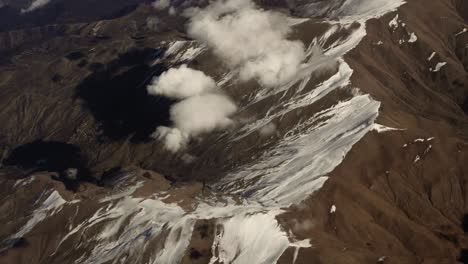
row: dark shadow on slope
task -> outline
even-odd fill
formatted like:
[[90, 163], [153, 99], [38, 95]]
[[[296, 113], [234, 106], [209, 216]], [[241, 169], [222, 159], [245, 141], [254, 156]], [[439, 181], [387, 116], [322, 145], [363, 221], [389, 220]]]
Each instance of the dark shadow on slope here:
[[468, 250], [466, 249], [462, 249], [458, 258], [458, 261], [465, 264], [468, 264]]
[[128, 178], [131, 178], [132, 176], [131, 174], [123, 172], [121, 167], [115, 167], [108, 170], [103, 173], [98, 184], [100, 186], [104, 187], [113, 188], [117, 187], [121, 184], [122, 184], [128, 180]]
[[[17, 167], [29, 173], [43, 171], [56, 172], [60, 175], [58, 179], [64, 183], [67, 189], [75, 191], [78, 189], [80, 181], [84, 181], [95, 182], [91, 177], [85, 161], [81, 154], [80, 148], [76, 146], [62, 142], [37, 140], [33, 142], [22, 145], [13, 150], [4, 162], [5, 165]], [[74, 171], [73, 175], [67, 174], [70, 170]]]
[[29, 2], [22, 3], [11, 3], [0, 8], [0, 31], [5, 31], [31, 27], [43, 26], [49, 24], [84, 23], [101, 20], [118, 18], [127, 15], [135, 10], [140, 3], [151, 2], [146, 0], [58, 0], [54, 0], [46, 5], [31, 12], [21, 13], [21, 9], [29, 6]]
[[[462, 249], [460, 252], [458, 259], [459, 262], [463, 263], [468, 264], [468, 249]], [[464, 214], [462, 220], [462, 227], [464, 232], [467, 233], [468, 233], [468, 214]]]
[[111, 140], [119, 140], [129, 138], [133, 141], [139, 142], [148, 140], [150, 135], [155, 131], [156, 127], [170, 125], [169, 110], [174, 101], [164, 97], [150, 96], [145, 88], [151, 81], [152, 77], [161, 74], [166, 68], [162, 65], [148, 66], [149, 62], [163, 55], [164, 51], [160, 49], [149, 49], [133, 50], [119, 56], [120, 57], [107, 65], [100, 65], [94, 64], [94, 72], [77, 86], [77, 97], [83, 99], [86, 106], [101, 125], [99, 137], [100, 141]]
[[461, 16], [465, 19], [465, 22], [468, 21], [468, 2], [465, 0], [456, 0], [455, 3], [455, 5], [456, 9]]
[[468, 96], [460, 106], [466, 115], [468, 115]]
[[85, 56], [81, 51], [75, 51], [70, 53], [65, 56], [68, 60], [74, 61], [82, 58]]
[[7, 254], [8, 250], [12, 249], [16, 249], [20, 248], [21, 249], [25, 248], [29, 246], [29, 243], [26, 238], [22, 237], [18, 238], [16, 238], [6, 239], [7, 240], [1, 242], [0, 245], [0, 256], [3, 256]]
[[202, 257], [204, 255], [196, 249], [195, 248], [191, 248], [190, 251], [190, 258], [194, 260], [196, 260]]
[[462, 223], [462, 227], [465, 233], [468, 233], [468, 214], [464, 214], [463, 216]]

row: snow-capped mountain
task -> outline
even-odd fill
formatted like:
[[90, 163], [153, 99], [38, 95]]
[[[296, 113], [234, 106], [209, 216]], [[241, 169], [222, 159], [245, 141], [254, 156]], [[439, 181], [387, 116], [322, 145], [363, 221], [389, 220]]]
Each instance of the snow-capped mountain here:
[[463, 1], [385, 0], [296, 0], [274, 1], [233, 0], [199, 1], [35, 1], [3, 1], [0, 5], [0, 89], [2, 131], [0, 141], [2, 149], [0, 256], [1, 263], [412, 263], [452, 263], [468, 259], [466, 188], [468, 74], [468, 4]]

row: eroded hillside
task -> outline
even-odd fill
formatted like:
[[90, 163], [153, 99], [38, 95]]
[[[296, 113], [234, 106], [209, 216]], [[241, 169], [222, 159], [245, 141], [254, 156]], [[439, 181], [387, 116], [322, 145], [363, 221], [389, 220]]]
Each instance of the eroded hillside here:
[[[1, 179], [1, 259], [7, 263], [452, 263], [467, 260], [466, 215], [468, 64], [467, 4], [463, 1], [436, 0], [380, 1], [265, 1], [233, 0], [208, 3], [201, 1], [174, 1], [169, 7], [136, 2], [131, 8], [117, 3], [106, 14], [78, 12], [68, 20], [48, 16], [59, 6], [73, 10], [74, 3], [67, 7], [61, 0], [37, 10], [44, 19], [36, 23], [23, 18], [24, 26], [11, 27], [0, 33], [0, 75], [2, 175]], [[0, 9], [3, 13], [22, 8], [11, 5]], [[201, 7], [188, 12], [187, 7]]]

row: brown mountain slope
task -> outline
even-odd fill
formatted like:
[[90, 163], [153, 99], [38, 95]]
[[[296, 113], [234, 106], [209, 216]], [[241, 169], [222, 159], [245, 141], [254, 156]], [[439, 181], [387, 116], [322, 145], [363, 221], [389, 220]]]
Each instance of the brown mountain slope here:
[[[309, 263], [312, 258], [317, 263], [377, 263], [380, 259], [382, 263], [454, 263], [458, 260], [467, 263], [466, 253], [462, 250], [467, 248], [466, 226], [468, 174], [467, 160], [468, 156], [468, 120], [465, 113], [468, 88], [468, 45], [468, 34], [455, 35], [467, 27], [466, 12], [466, 1], [427, 1], [411, 0], [396, 12], [368, 23], [368, 35], [360, 45], [347, 56], [354, 70], [353, 83], [383, 103], [378, 123], [403, 130], [382, 133], [372, 132], [356, 145], [344, 161], [335, 171], [323, 189], [292, 213], [284, 215], [284, 221], [297, 228], [296, 235], [300, 237], [312, 237], [313, 249], [301, 249], [298, 263]], [[406, 27], [393, 31], [388, 25], [397, 13]], [[430, 68], [440, 61], [449, 63], [439, 72], [430, 72]], [[307, 215], [313, 228], [306, 233], [299, 223], [307, 223], [303, 215]], [[416, 33], [417, 41], [413, 43], [398, 43], [402, 39], [408, 40], [411, 32]], [[331, 205], [336, 205], [336, 213], [330, 213]], [[432, 52], [438, 53], [429, 61]]]
[[[0, 67], [0, 120], [2, 127], [0, 150], [3, 154], [0, 183], [0, 219], [5, 228], [0, 230], [1, 248], [0, 263], [78, 263], [100, 245], [89, 242], [106, 227], [104, 222], [88, 225], [97, 214], [113, 207], [109, 197], [132, 197], [125, 192], [131, 188], [133, 197], [145, 199], [156, 194], [170, 194], [167, 199], [189, 210], [197, 198], [215, 195], [205, 182], [216, 181], [230, 169], [256, 160], [271, 142], [256, 133], [242, 141], [230, 143], [225, 134], [214, 133], [188, 147], [200, 157], [193, 166], [182, 163], [183, 154], [172, 155], [163, 150], [163, 144], [150, 138], [158, 125], [168, 125], [168, 110], [173, 101], [160, 97], [149, 97], [145, 88], [151, 77], [174, 65], [186, 62], [163, 56], [173, 41], [187, 39], [181, 18], [166, 16], [156, 27], [147, 19], [155, 13], [149, 5], [141, 5], [133, 11], [118, 18], [87, 23], [45, 27], [0, 33], [0, 49], [8, 55]], [[468, 238], [467, 195], [468, 159], [468, 45], [466, 1], [433, 0], [410, 0], [396, 11], [367, 22], [367, 35], [360, 44], [344, 57], [353, 70], [352, 85], [382, 103], [377, 123], [399, 130], [382, 132], [372, 131], [356, 144], [318, 192], [278, 217], [282, 227], [297, 239], [311, 239], [312, 247], [286, 250], [277, 263], [326, 263], [454, 263], [467, 260]], [[214, 219], [196, 219], [191, 239], [182, 259], [182, 263], [209, 263], [218, 226]], [[10, 235], [26, 225], [31, 212], [37, 209], [45, 190], [55, 190], [69, 203], [19, 239], [10, 242]], [[284, 133], [304, 115], [311, 115], [349, 95], [349, 90], [342, 89], [300, 112], [281, 117], [277, 133]], [[209, 51], [187, 63], [218, 77], [222, 72], [219, 61]], [[293, 36], [306, 42], [323, 33], [329, 26], [313, 20], [298, 27]], [[166, 230], [141, 248], [148, 249], [131, 261], [138, 264], [151, 259], [155, 248], [162, 249]], [[256, 83], [247, 83], [228, 89], [227, 93], [240, 102], [255, 89]], [[239, 117], [265, 112], [285, 94], [254, 105]], [[78, 168], [83, 182], [68, 181], [62, 177], [68, 168]], [[326, 72], [312, 80], [307, 89], [311, 89], [331, 73]], [[125, 233], [130, 220], [126, 217], [119, 234]], [[136, 238], [152, 237], [149, 230]], [[121, 179], [121, 170], [131, 176]], [[85, 230], [72, 231], [83, 225]], [[284, 7], [282, 0], [274, 3]]]

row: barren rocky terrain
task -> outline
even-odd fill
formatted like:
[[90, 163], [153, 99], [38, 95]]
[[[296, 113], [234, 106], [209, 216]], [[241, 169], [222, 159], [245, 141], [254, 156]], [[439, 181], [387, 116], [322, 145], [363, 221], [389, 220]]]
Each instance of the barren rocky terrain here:
[[29, 1], [0, 0], [0, 215], [0, 263], [344, 263], [468, 263], [468, 2], [464, 0], [367, 0], [212, 1], [153, 1], [52, 1], [29, 12]]

